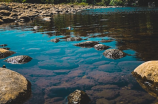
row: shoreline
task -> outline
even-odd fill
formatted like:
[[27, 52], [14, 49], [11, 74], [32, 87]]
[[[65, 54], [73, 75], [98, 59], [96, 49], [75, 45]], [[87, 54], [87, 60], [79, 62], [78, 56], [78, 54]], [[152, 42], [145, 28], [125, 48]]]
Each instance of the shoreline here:
[[11, 3], [1, 2], [0, 5], [0, 24], [8, 23], [12, 23], [14, 22], [19, 23], [17, 22], [23, 23], [28, 22], [32, 20], [36, 17], [40, 17], [44, 20], [46, 21], [50, 21], [52, 17], [52, 15], [59, 14], [74, 14], [83, 10], [90, 9], [105, 8], [118, 7], [122, 7], [120, 6], [96, 6], [88, 5], [86, 6], [82, 5], [78, 5], [60, 4], [55, 4], [57, 5], [51, 4], [41, 4], [23, 3], [17, 3], [13, 2]]

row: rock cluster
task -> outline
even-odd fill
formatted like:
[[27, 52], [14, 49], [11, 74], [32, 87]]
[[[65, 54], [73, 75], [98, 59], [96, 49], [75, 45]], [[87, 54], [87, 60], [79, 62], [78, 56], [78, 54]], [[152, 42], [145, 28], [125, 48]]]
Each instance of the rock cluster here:
[[27, 22], [33, 19], [33, 18], [38, 16], [43, 18], [43, 20], [50, 21], [51, 21], [51, 16], [55, 14], [59, 14], [72, 13], [76, 13], [84, 9], [101, 8], [105, 8], [105, 6], [90, 6], [74, 5], [60, 5], [44, 4], [39, 4], [23, 3], [3, 3], [3, 1], [0, 5], [0, 23], [4, 23], [17, 22]]

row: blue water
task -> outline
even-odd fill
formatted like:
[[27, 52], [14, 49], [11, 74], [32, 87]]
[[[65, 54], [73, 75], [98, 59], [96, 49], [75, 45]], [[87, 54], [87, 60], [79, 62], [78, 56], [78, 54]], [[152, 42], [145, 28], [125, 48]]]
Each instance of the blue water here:
[[[3, 61], [7, 58], [0, 60], [0, 66], [6, 65], [7, 68], [18, 72], [26, 77], [32, 84], [32, 97], [24, 104], [62, 104], [66, 96], [75, 90], [78, 89], [85, 91], [90, 97], [92, 101], [91, 104], [108, 104], [120, 104], [121, 102], [124, 104], [148, 104], [158, 101], [146, 92], [137, 82], [131, 73], [137, 66], [146, 61], [158, 58], [157, 53], [157, 35], [157, 24], [155, 23], [157, 15], [157, 8], [155, 9], [141, 8], [125, 7], [123, 8], [113, 8], [90, 10], [84, 11], [80, 13], [71, 15], [70, 14], [64, 15], [57, 15], [53, 17], [53, 21], [49, 22], [41, 21], [37, 19], [30, 23], [22, 25], [11, 25], [0, 29], [0, 44], [7, 44], [11, 51], [17, 52], [9, 57], [20, 55], [27, 55], [33, 58], [31, 61], [25, 64], [10, 64]], [[99, 41], [103, 39], [113, 39], [112, 42], [101, 43], [111, 47], [110, 49], [119, 49], [128, 54], [124, 58], [114, 60], [106, 58], [103, 54], [104, 50], [102, 51], [95, 50], [94, 48], [82, 48], [73, 45], [77, 43], [87, 41]], [[50, 42], [51, 39], [64, 37], [69, 36], [73, 37], [78, 36], [84, 39], [88, 38], [87, 40], [75, 41], [66, 41], [62, 38], [58, 43]], [[37, 25], [43, 28], [35, 32], [32, 28]], [[105, 21], [99, 22], [101, 19], [108, 19]], [[99, 15], [92, 16], [90, 15], [95, 13]], [[70, 30], [66, 27], [73, 26]], [[141, 10], [149, 12], [147, 14]], [[95, 36], [97, 37], [90, 37]]]

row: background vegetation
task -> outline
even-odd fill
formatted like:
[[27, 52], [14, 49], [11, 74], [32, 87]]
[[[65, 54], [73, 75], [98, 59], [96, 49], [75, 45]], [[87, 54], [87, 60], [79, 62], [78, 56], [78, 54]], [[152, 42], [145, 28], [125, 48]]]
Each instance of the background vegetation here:
[[25, 3], [23, 2], [32, 3], [42, 3], [57, 4], [63, 3], [66, 4], [64, 3], [69, 4], [84, 5], [99, 5], [103, 6], [107, 5], [106, 6], [110, 5], [115, 6], [117, 5], [122, 6], [126, 5], [127, 6], [139, 6], [137, 5], [142, 6], [147, 6], [148, 4], [148, 2], [155, 2], [155, 3], [157, 7], [157, 4], [158, 0], [0, 0], [0, 2], [16, 2]]

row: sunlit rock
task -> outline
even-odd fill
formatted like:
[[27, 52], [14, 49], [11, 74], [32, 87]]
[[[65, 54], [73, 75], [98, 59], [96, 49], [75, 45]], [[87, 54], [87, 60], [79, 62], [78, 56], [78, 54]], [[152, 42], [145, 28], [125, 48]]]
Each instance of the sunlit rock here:
[[99, 44], [98, 42], [94, 41], [85, 41], [87, 42], [83, 42], [79, 43], [73, 45], [86, 48], [94, 47], [94, 45]]
[[6, 10], [0, 10], [0, 14], [3, 16], [8, 16], [12, 13], [10, 11]]
[[1, 4], [0, 5], [0, 10], [11, 10], [11, 8], [5, 5]]
[[141, 76], [141, 77], [154, 82], [158, 82], [158, 61], [148, 61], [140, 65], [136, 68], [135, 69], [133, 72], [134, 73], [140, 76]]
[[117, 49], [107, 49], [109, 50], [105, 50], [103, 54], [106, 58], [113, 59], [119, 59], [124, 57], [125, 56], [127, 55], [123, 52]]
[[4, 68], [0, 68], [0, 103], [3, 104], [23, 104], [31, 95], [31, 83], [22, 75], [14, 71]]
[[43, 20], [49, 22], [53, 19], [50, 17], [46, 17], [41, 20]]
[[88, 104], [90, 101], [90, 99], [87, 94], [83, 91], [79, 90], [75, 90], [73, 93], [69, 94], [68, 99], [67, 97], [68, 101], [68, 104]]
[[58, 38], [54, 38], [56, 39], [52, 39], [49, 41], [56, 43], [60, 41]]
[[1, 48], [0, 49], [0, 59], [6, 58], [6, 57], [10, 56], [16, 52], [11, 51]]
[[94, 48], [97, 50], [104, 50], [110, 48], [110, 47], [103, 44], [98, 44], [94, 45]]
[[13, 64], [24, 64], [32, 60], [32, 58], [28, 56], [24, 55], [21, 55], [17, 56], [11, 57], [5, 60], [7, 62]]

